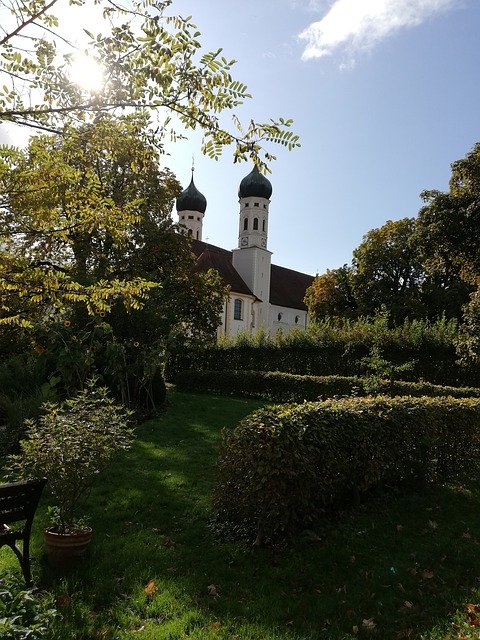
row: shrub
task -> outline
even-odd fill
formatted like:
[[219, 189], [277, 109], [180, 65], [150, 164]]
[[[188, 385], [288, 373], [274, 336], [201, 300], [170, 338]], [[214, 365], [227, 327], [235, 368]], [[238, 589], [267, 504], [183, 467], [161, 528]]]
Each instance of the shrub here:
[[225, 432], [218, 467], [218, 478], [214, 501], [219, 512], [230, 520], [250, 522], [256, 526], [260, 537], [273, 537], [286, 534], [297, 528], [314, 525], [327, 508], [334, 508], [355, 496], [366, 492], [382, 483], [393, 485], [408, 482], [418, 485], [454, 474], [478, 451], [480, 431], [480, 400], [444, 398], [354, 398], [296, 405], [272, 406], [258, 410], [242, 421], [233, 431]]
[[0, 637], [4, 640], [38, 640], [50, 637], [51, 625], [57, 613], [53, 605], [53, 597], [48, 594], [40, 594], [34, 590], [24, 588], [17, 580], [11, 576], [7, 578], [0, 578]]
[[127, 449], [132, 441], [132, 432], [128, 425], [129, 414], [123, 407], [115, 405], [106, 388], [96, 386], [96, 382], [92, 380], [87, 383], [87, 387], [75, 397], [66, 401], [60, 405], [49, 404], [44, 407], [45, 413], [37, 420], [27, 421], [27, 438], [21, 441], [21, 453], [10, 458], [10, 473], [17, 477], [28, 478], [47, 477], [49, 489], [56, 501], [58, 508], [58, 532], [63, 533], [76, 530], [77, 526], [79, 503], [98, 476], [109, 464], [114, 455], [120, 450]]
[[[257, 397], [276, 402], [302, 402], [306, 400], [326, 399], [337, 396], [363, 396], [370, 395], [371, 387], [371, 380], [358, 377], [332, 376], [303, 376], [277, 372], [245, 371], [189, 371], [178, 373], [176, 380], [177, 388], [182, 391], [205, 392], [238, 396]], [[448, 387], [426, 383], [416, 383], [399, 381], [377, 380], [376, 385], [377, 392], [395, 396], [412, 396], [417, 397], [428, 396], [480, 397], [480, 389]]]
[[[311, 326], [306, 330], [293, 330], [289, 333], [270, 337], [263, 334], [244, 335], [223, 340], [217, 345], [184, 349], [180, 348], [170, 354], [167, 362], [166, 378], [174, 383], [178, 372], [188, 369], [197, 370], [242, 370], [279, 371], [302, 375], [339, 375], [344, 376], [368, 374], [367, 360], [373, 347], [378, 348], [384, 358], [393, 365], [399, 378], [412, 381], [423, 379], [440, 384], [459, 385], [480, 385], [480, 370], [476, 367], [461, 367], [456, 362], [457, 357], [455, 346], [458, 331], [456, 321], [442, 318], [433, 323], [418, 320], [405, 323], [397, 327], [389, 328], [384, 316], [380, 314], [376, 318], [338, 321], [327, 320]], [[414, 366], [402, 371], [402, 366], [414, 361]]]

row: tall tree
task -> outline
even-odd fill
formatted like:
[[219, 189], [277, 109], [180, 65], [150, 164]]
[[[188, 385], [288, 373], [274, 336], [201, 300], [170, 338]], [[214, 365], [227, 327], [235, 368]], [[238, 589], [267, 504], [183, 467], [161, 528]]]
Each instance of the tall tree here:
[[332, 270], [327, 270], [326, 274], [317, 275], [311, 286], [307, 289], [305, 297], [305, 304], [308, 306], [310, 317], [314, 322], [329, 317], [351, 317], [355, 315], [356, 311], [356, 302], [352, 285], [352, 273], [350, 268], [346, 264], [343, 267]]
[[480, 247], [478, 241], [478, 230], [480, 226], [480, 143], [477, 143], [465, 157], [452, 164], [452, 173], [448, 192], [426, 191], [421, 194], [426, 204], [419, 213], [418, 236], [428, 271], [433, 274], [440, 274], [446, 281], [460, 278], [464, 282], [477, 285], [480, 278]]
[[173, 199], [181, 188], [170, 171], [159, 168], [160, 156], [152, 141], [145, 116], [134, 114], [118, 118], [100, 113], [94, 122], [70, 129], [65, 137], [41, 135], [32, 139], [26, 151], [4, 149], [1, 188], [4, 197], [0, 212], [0, 311], [3, 322], [27, 327], [32, 344], [47, 362], [49, 370], [59, 374], [65, 389], [69, 392], [82, 385], [95, 367], [124, 402], [153, 407], [162, 397], [161, 366], [169, 341], [176, 336], [214, 337], [226, 291], [217, 273], [197, 273], [189, 238], [179, 233], [170, 216]]
[[415, 317], [425, 315], [421, 299], [421, 286], [425, 277], [420, 255], [413, 241], [416, 222], [414, 218], [404, 218], [397, 221], [387, 221], [382, 227], [369, 231], [364, 237], [362, 242], [353, 254], [354, 288], [360, 314], [369, 315], [384, 305], [389, 311], [393, 320], [402, 321], [406, 316]]
[[[179, 184], [168, 170], [159, 168], [160, 156], [151, 139], [144, 116], [134, 114], [117, 119], [101, 113], [93, 123], [68, 129], [68, 135], [60, 137], [43, 135], [32, 139], [25, 151], [6, 149], [1, 153], [0, 192], [4, 196], [0, 202], [0, 275], [1, 311], [4, 322], [28, 325], [46, 313], [59, 312], [73, 304], [84, 306], [87, 312], [96, 315], [112, 311], [120, 298], [127, 310], [139, 310], [150, 294], [163, 319], [163, 336], [177, 323], [192, 322], [192, 295], [197, 307], [210, 304], [208, 294], [201, 303], [196, 301], [195, 286], [206, 287], [201, 275], [192, 275], [193, 259], [187, 239], [176, 231], [170, 216], [173, 198], [179, 193]], [[219, 312], [215, 286], [211, 292], [216, 300], [213, 310], [203, 324], [198, 320], [202, 330], [211, 332]], [[179, 292], [181, 282], [185, 289]]]

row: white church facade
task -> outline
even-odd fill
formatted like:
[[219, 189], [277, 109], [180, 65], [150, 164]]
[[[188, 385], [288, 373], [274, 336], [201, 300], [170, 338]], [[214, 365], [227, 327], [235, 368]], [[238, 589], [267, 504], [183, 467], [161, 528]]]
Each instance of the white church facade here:
[[231, 251], [203, 242], [202, 237], [203, 222], [207, 205], [206, 198], [197, 189], [192, 178], [189, 186], [181, 193], [176, 203], [179, 224], [192, 239], [192, 247], [197, 259], [197, 268], [201, 270], [216, 269], [230, 289], [230, 295], [224, 306], [217, 334], [231, 336], [241, 332], [252, 333], [262, 329], [273, 335], [280, 329], [286, 333], [293, 328], [305, 328], [308, 323], [308, 312], [303, 300], [307, 289], [313, 281], [313, 276], [282, 267], [271, 263], [272, 252], [268, 248], [269, 211], [272, 186], [269, 180], [261, 174], [256, 166], [240, 183], [238, 194], [240, 204], [238, 242], [237, 248]]

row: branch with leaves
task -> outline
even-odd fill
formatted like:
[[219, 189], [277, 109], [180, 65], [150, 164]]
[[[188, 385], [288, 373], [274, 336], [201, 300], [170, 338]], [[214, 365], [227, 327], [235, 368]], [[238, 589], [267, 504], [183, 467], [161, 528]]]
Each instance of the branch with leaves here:
[[[204, 135], [203, 150], [210, 158], [217, 159], [226, 146], [234, 146], [234, 161], [252, 159], [265, 169], [265, 161], [273, 160], [274, 156], [261, 148], [264, 143], [280, 144], [291, 150], [299, 146], [298, 137], [290, 129], [293, 121], [282, 118], [259, 122], [251, 121], [244, 130], [234, 114], [232, 130], [227, 130], [223, 125], [222, 114], [233, 110], [251, 97], [245, 84], [233, 78], [231, 72], [235, 61], [227, 59], [220, 49], [202, 54], [198, 28], [187, 18], [169, 15], [171, 0], [135, 0], [125, 5], [107, 0], [92, 3], [87, 0], [71, 0], [72, 10], [85, 12], [102, 9], [104, 23], [99, 33], [85, 30], [86, 38], [81, 48], [104, 68], [104, 83], [99, 91], [84, 91], [70, 78], [71, 63], [80, 48], [72, 42], [67, 25], [62, 24], [52, 12], [63, 4], [61, 0], [0, 0], [0, 11], [10, 15], [0, 46], [0, 121], [55, 132], [63, 132], [65, 124], [84, 122], [101, 112], [116, 114], [134, 110], [147, 110], [157, 122], [157, 137], [169, 136], [173, 140], [185, 130], [201, 129]], [[172, 116], [181, 126], [172, 125]]]

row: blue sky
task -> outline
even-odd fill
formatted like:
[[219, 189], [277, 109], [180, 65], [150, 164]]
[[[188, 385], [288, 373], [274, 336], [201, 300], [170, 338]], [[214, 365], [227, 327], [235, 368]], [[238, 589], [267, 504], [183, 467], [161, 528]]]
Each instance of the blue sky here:
[[[461, 157], [480, 139], [480, 3], [476, 0], [294, 0], [210, 0], [203, 2], [175, 0], [171, 9], [183, 15], [192, 15], [202, 34], [201, 40], [206, 50], [223, 46], [226, 56], [236, 58], [235, 76], [247, 84], [253, 97], [240, 112], [243, 118], [293, 117], [295, 132], [301, 136], [302, 147], [290, 153], [280, 147], [269, 178], [273, 186], [269, 228], [269, 246], [276, 264], [313, 274], [351, 261], [352, 252], [369, 229], [381, 226], [387, 220], [416, 215], [422, 204], [419, 195], [423, 189], [447, 190], [451, 162]], [[198, 138], [176, 144], [166, 161], [184, 185], [190, 180], [191, 155], [195, 154], [195, 182], [208, 201], [203, 234], [212, 243], [228, 248], [236, 246], [238, 226], [237, 188], [250, 166], [233, 164], [228, 151], [219, 163], [200, 157]]]

